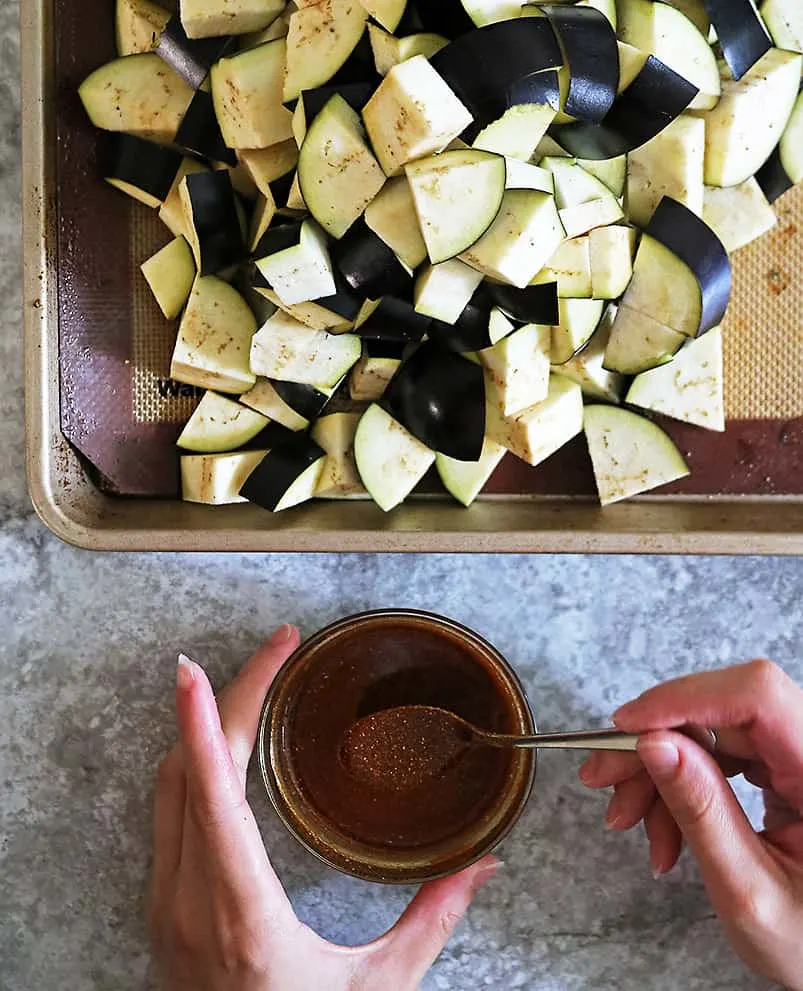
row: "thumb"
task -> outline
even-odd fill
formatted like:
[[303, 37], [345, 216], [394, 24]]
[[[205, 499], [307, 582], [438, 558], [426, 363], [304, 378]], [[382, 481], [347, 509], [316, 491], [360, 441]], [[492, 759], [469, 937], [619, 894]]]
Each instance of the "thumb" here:
[[417, 988], [422, 979], [446, 944], [477, 892], [496, 872], [500, 862], [494, 857], [488, 856], [457, 874], [424, 884], [394, 927], [380, 940], [381, 946], [380, 955], [384, 958], [383, 977], [387, 987], [396, 989]]
[[722, 771], [714, 759], [693, 741], [677, 733], [658, 732], [641, 737], [637, 749], [643, 763], [696, 859], [715, 908], [724, 909], [749, 894], [748, 887], [756, 875], [756, 867], [764, 863], [766, 853]]

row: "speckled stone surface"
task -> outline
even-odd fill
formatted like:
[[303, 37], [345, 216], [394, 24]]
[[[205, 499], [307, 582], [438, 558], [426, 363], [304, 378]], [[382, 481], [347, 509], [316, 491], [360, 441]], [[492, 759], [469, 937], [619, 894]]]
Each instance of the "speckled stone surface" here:
[[[392, 604], [434, 608], [476, 627], [503, 651], [521, 672], [542, 728], [602, 724], [619, 703], [658, 679], [759, 654], [772, 655], [802, 679], [803, 562], [767, 560], [391, 557], [95, 556], [62, 546], [34, 519], [23, 488], [18, 163], [19, 147], [17, 9], [9, 0], [0, 0], [0, 360], [0, 598], [5, 633], [0, 646], [0, 991], [140, 991], [150, 985], [141, 908], [148, 861], [152, 770], [172, 739], [171, 696], [175, 656], [180, 647], [205, 662], [220, 685], [275, 624], [294, 620], [306, 633], [349, 611]], [[500, 852], [506, 866], [484, 890], [423, 986], [429, 991], [524, 990], [676, 991], [750, 991], [768, 986], [747, 974], [729, 951], [689, 860], [661, 882], [653, 882], [640, 835], [615, 836], [602, 830], [603, 800], [578, 786], [574, 755], [545, 754], [528, 811]], [[275, 864], [302, 917], [331, 939], [354, 943], [372, 938], [393, 921], [410, 892], [367, 885], [330, 873], [298, 848], [268, 810], [254, 779], [251, 790]]]

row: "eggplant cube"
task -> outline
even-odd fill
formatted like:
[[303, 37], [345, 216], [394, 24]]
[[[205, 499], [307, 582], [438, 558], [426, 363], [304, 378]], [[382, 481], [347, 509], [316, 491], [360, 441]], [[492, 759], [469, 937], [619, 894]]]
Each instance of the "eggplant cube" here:
[[623, 225], [613, 225], [592, 230], [589, 236], [589, 253], [591, 273], [591, 296], [596, 299], [618, 299], [625, 291], [631, 279], [633, 270], [633, 259], [637, 234], [634, 228]]
[[249, 366], [249, 348], [257, 323], [243, 297], [224, 281], [214, 276], [207, 276], [196, 280], [181, 321], [171, 363], [171, 375], [175, 380], [199, 387], [227, 393], [243, 393], [255, 384], [255, 377]]
[[260, 31], [268, 26], [282, 10], [284, 6], [284, 0], [181, 0], [181, 21], [188, 38], [195, 39]]
[[436, 454], [419, 441], [389, 414], [377, 404], [372, 404], [362, 416], [355, 435], [354, 450], [357, 467], [361, 478], [372, 498], [383, 511], [388, 512], [403, 501], [434, 463]]
[[327, 453], [315, 492], [315, 497], [333, 499], [366, 497], [367, 493], [358, 473], [354, 455], [354, 437], [362, 414], [356, 413], [341, 412], [324, 416], [318, 419], [311, 433], [311, 438]]
[[349, 379], [349, 394], [351, 399], [355, 401], [375, 401], [381, 398], [391, 380], [398, 370], [402, 359], [390, 356], [371, 355], [367, 350], [353, 367]]
[[625, 306], [651, 317], [680, 334], [693, 337], [697, 334], [701, 318], [703, 302], [700, 285], [691, 269], [669, 248], [652, 236], [643, 234], [635, 259], [632, 278], [623, 300]]
[[180, 464], [182, 487], [182, 499], [188, 502], [210, 505], [226, 505], [246, 502], [245, 498], [239, 495], [239, 490], [250, 475], [267, 454], [267, 450], [254, 450], [242, 452], [217, 454], [185, 455], [180, 458]]
[[117, 0], [115, 13], [117, 50], [120, 56], [150, 52], [157, 46], [161, 34], [170, 19], [170, 13], [151, 0]]
[[617, 372], [610, 371], [604, 367], [605, 352], [610, 338], [611, 328], [617, 312], [616, 305], [610, 304], [598, 327], [585, 347], [567, 362], [553, 368], [554, 372], [580, 385], [584, 395], [615, 403], [620, 401], [625, 381], [623, 376]]
[[484, 442], [479, 461], [471, 462], [460, 461], [441, 454], [436, 455], [436, 468], [445, 487], [454, 498], [467, 507], [475, 500], [507, 452], [504, 446], [486, 437]]
[[456, 259], [452, 259], [425, 268], [416, 279], [414, 295], [416, 311], [447, 323], [453, 324], [457, 321], [482, 281], [483, 275]]
[[547, 193], [531, 190], [506, 190], [501, 207], [492, 225], [480, 239], [461, 255], [462, 260], [487, 275], [521, 288], [526, 287], [544, 265], [564, 238], [564, 231], [555, 204], [555, 198]]
[[177, 237], [141, 265], [141, 270], [161, 310], [166, 318], [172, 320], [178, 316], [189, 298], [195, 278], [196, 270], [192, 252], [186, 240], [182, 237]]
[[237, 402], [230, 398], [207, 390], [178, 438], [177, 447], [199, 453], [218, 453], [236, 450], [255, 438], [270, 422], [266, 416]]
[[329, 388], [335, 385], [359, 359], [361, 352], [361, 340], [354, 334], [335, 335], [308, 327], [281, 311], [277, 311], [255, 334], [251, 342], [251, 369], [257, 375], [278, 380]]
[[285, 39], [279, 39], [221, 60], [213, 67], [211, 76], [214, 105], [223, 138], [228, 147], [238, 149], [261, 149], [284, 141], [292, 137], [292, 114], [282, 103], [282, 91], [286, 49]]
[[472, 122], [471, 114], [442, 78], [423, 56], [417, 56], [394, 67], [383, 80], [363, 110], [363, 117], [368, 134], [380, 164], [388, 176], [398, 174], [407, 163], [442, 150]]
[[337, 292], [333, 271], [326, 244], [325, 234], [313, 220], [305, 220], [300, 226], [297, 242], [257, 261], [257, 267], [276, 293], [283, 304], [290, 305], [333, 295]]
[[546, 399], [549, 388], [550, 366], [551, 327], [529, 324], [505, 336], [492, 347], [479, 352], [479, 356], [485, 370], [485, 377], [487, 401], [494, 404], [502, 416], [510, 416]]
[[731, 187], [705, 187], [702, 219], [714, 232], [729, 253], [737, 250], [763, 235], [777, 224], [778, 218], [755, 178], [751, 177], [740, 185]]
[[504, 417], [493, 404], [488, 404], [486, 436], [500, 444], [530, 465], [539, 464], [581, 432], [583, 427], [583, 409], [581, 386], [553, 374], [549, 380], [548, 394], [544, 400], [512, 416]]
[[557, 283], [558, 296], [562, 298], [590, 298], [592, 294], [592, 277], [589, 242], [589, 235], [565, 240], [553, 254], [544, 268], [536, 275], [531, 284], [536, 285], [554, 282]]

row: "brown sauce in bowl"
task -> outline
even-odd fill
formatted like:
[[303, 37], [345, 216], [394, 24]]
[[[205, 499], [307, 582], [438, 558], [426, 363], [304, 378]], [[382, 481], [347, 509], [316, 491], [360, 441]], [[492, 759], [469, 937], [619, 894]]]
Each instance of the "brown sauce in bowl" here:
[[513, 753], [486, 747], [468, 747], [435, 778], [426, 777], [419, 783], [394, 781], [393, 762], [374, 781], [352, 772], [343, 756], [343, 740], [355, 722], [377, 711], [407, 705], [424, 705], [447, 709], [481, 728], [503, 733], [520, 732], [519, 718], [507, 684], [486, 657], [446, 630], [437, 630], [411, 616], [400, 616], [378, 625], [344, 631], [317, 649], [301, 684], [297, 686], [284, 734], [288, 763], [295, 785], [319, 815], [358, 842], [384, 847], [407, 848], [430, 846], [462, 833], [499, 802], [509, 784], [516, 758]]

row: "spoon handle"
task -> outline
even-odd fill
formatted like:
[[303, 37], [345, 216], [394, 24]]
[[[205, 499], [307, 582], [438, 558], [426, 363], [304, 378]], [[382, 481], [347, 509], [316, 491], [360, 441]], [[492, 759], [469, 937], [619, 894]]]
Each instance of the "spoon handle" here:
[[627, 734], [614, 729], [604, 729], [602, 730], [539, 734], [533, 736], [517, 738], [513, 745], [517, 748], [540, 749], [577, 749], [586, 750], [635, 751], [639, 736]]

